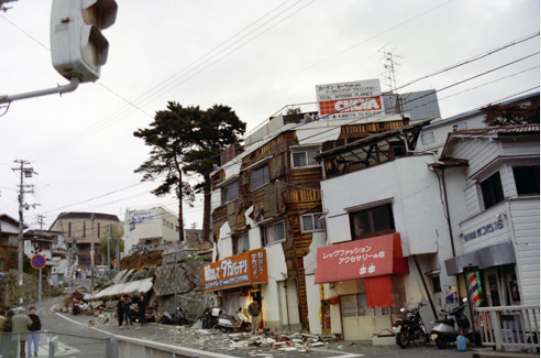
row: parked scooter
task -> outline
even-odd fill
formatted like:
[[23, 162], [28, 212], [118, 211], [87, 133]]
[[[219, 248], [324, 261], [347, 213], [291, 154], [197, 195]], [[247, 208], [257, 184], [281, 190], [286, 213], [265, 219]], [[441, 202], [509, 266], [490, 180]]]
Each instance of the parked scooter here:
[[231, 315], [223, 314], [219, 316], [218, 322], [218, 326], [221, 331], [225, 333], [233, 330], [242, 329], [245, 331], [251, 331], [252, 327], [251, 323], [246, 315], [242, 312], [242, 308], [240, 308], [236, 313]]
[[[474, 339], [473, 331], [469, 320], [464, 313], [465, 305], [462, 305], [449, 311], [441, 310], [444, 315], [446, 315], [446, 319], [437, 320], [431, 330], [432, 338], [435, 338], [436, 344], [439, 349], [445, 349], [448, 344], [452, 342], [456, 342], [457, 337], [461, 333], [473, 343]], [[464, 302], [468, 301], [464, 298]]]
[[396, 333], [396, 341], [397, 345], [404, 349], [408, 347], [411, 341], [422, 339], [428, 342], [429, 340], [429, 336], [420, 316], [421, 307], [426, 305], [420, 302], [419, 305], [410, 311], [403, 308], [400, 309], [401, 312], [405, 312], [406, 318], [404, 319], [397, 319], [393, 325], [393, 333]]

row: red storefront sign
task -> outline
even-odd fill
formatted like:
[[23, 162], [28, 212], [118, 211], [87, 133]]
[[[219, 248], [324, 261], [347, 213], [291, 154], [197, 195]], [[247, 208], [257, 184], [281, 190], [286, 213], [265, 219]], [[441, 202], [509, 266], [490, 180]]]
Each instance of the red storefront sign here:
[[340, 281], [374, 277], [393, 274], [402, 274], [409, 273], [408, 265], [406, 260], [402, 255], [402, 251], [400, 239], [400, 235], [398, 233], [369, 239], [359, 240], [341, 244], [318, 248], [317, 255], [317, 264], [315, 280], [315, 284], [336, 282]]
[[203, 287], [204, 291], [213, 291], [228, 288], [268, 282], [267, 281], [266, 253], [264, 249], [260, 249], [239, 254], [230, 258], [205, 265], [202, 267]]

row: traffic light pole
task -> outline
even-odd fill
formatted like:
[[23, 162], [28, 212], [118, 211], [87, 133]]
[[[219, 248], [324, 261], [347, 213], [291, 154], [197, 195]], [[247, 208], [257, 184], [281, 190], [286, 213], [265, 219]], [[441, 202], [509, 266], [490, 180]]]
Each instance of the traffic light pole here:
[[0, 95], [0, 104], [7, 103], [18, 100], [37, 97], [53, 94], [61, 94], [71, 92], [75, 90], [78, 86], [81, 80], [77, 77], [72, 77], [70, 80], [70, 84], [47, 89], [29, 92], [13, 95]]

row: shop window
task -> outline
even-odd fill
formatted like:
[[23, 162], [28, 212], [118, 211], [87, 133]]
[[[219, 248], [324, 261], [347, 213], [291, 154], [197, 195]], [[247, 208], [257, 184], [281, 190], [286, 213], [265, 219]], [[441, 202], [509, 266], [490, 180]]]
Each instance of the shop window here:
[[513, 171], [518, 195], [540, 195], [540, 165], [530, 166], [513, 167]]
[[275, 242], [284, 241], [286, 239], [285, 228], [285, 221], [281, 221], [265, 227], [264, 226], [263, 233], [263, 237], [265, 246]]
[[321, 212], [316, 214], [307, 214], [303, 215], [300, 217], [301, 227], [301, 232], [305, 233], [324, 230], [324, 221], [318, 219], [322, 216]]
[[235, 181], [235, 182], [223, 188], [222, 189], [222, 204], [225, 204], [238, 198], [239, 194], [239, 188], [238, 181]]
[[504, 200], [504, 196], [499, 172], [497, 172], [481, 183], [482, 194], [485, 208], [485, 210], [495, 205]]
[[304, 152], [298, 152], [292, 153], [293, 161], [293, 167], [296, 168], [310, 166], [317, 166], [318, 162], [315, 160], [315, 156], [319, 155], [319, 151], [306, 151]]
[[430, 144], [435, 142], [435, 138], [433, 130], [429, 132], [425, 132], [421, 134], [421, 140], [423, 145], [425, 145]]
[[367, 306], [367, 298], [365, 293], [357, 294], [340, 296], [341, 300], [342, 317], [372, 316], [372, 312]]
[[356, 212], [350, 214], [350, 219], [352, 234], [353, 239], [362, 239], [395, 232], [395, 229], [391, 204], [390, 204], [380, 206]]
[[233, 236], [232, 238], [233, 250], [233, 254], [235, 255], [244, 252], [249, 251], [249, 237], [248, 233], [244, 233], [243, 235], [237, 236]]
[[270, 182], [269, 170], [268, 165], [265, 165], [261, 167], [252, 171], [252, 189], [255, 189], [260, 187]]

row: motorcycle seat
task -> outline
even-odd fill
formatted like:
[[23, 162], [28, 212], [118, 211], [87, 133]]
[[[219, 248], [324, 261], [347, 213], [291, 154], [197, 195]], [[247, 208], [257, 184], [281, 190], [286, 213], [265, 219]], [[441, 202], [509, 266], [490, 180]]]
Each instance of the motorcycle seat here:
[[453, 326], [454, 326], [455, 323], [453, 319], [446, 319], [444, 320], [437, 320], [436, 323], [442, 323], [446, 325]]

